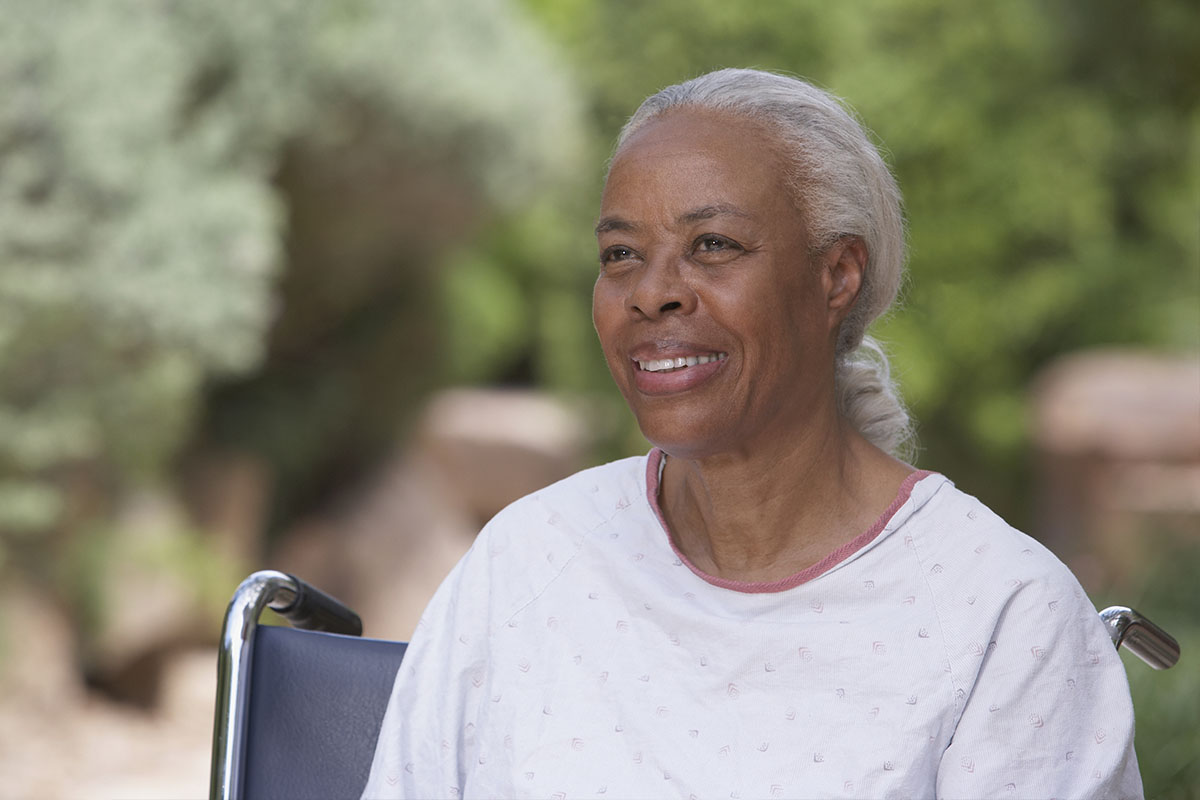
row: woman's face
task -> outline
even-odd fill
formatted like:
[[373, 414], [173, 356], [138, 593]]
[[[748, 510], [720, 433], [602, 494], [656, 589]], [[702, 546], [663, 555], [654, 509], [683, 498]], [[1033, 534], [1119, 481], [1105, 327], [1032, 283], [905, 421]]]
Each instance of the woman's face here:
[[859, 273], [846, 274], [839, 245], [823, 256], [811, 257], [804, 225], [782, 181], [783, 165], [768, 135], [747, 119], [718, 112], [675, 109], [633, 134], [616, 153], [604, 191], [597, 233], [601, 265], [594, 291], [593, 318], [609, 369], [648, 439], [673, 456], [695, 458], [758, 448], [786, 437], [802, 436], [832, 405], [835, 330], [857, 292]]

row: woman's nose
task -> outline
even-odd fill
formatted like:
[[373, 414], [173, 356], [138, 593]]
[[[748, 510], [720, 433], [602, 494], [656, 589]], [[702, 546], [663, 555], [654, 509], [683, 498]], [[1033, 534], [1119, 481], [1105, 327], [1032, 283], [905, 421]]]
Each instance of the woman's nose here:
[[671, 312], [688, 313], [695, 308], [695, 295], [683, 276], [679, 262], [665, 258], [647, 261], [628, 298], [628, 308], [637, 316], [654, 319]]

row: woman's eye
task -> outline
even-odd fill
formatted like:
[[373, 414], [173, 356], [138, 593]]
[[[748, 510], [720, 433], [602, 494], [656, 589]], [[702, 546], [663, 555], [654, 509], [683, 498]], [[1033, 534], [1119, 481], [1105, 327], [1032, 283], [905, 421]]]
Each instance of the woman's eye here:
[[633, 257], [633, 252], [629, 248], [622, 246], [615, 246], [605, 249], [600, 256], [600, 260], [602, 264], [607, 264], [622, 261]]
[[706, 235], [697, 239], [694, 248], [695, 251], [701, 253], [718, 253], [728, 251], [733, 251], [743, 249], [730, 240], [724, 237], [715, 235]]

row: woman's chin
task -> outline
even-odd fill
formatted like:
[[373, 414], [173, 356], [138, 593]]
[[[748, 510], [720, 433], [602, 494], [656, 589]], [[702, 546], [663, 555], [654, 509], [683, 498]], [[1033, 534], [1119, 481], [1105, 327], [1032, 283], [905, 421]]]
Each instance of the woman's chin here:
[[655, 415], [648, 418], [639, 417], [639, 426], [645, 438], [652, 444], [670, 456], [677, 458], [698, 459], [729, 451], [734, 443], [729, 441], [729, 430], [717, 420], [662, 419]]

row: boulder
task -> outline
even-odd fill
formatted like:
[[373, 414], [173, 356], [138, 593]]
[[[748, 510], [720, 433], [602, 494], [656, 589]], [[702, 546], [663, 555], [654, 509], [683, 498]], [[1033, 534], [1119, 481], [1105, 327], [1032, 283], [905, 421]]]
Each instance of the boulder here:
[[1090, 591], [1131, 584], [1166, 547], [1200, 547], [1200, 400], [1200, 355], [1172, 356], [1128, 350], [1086, 352], [1067, 356], [1047, 366], [1034, 382], [1031, 395], [1037, 478], [1035, 486], [1035, 534], [1067, 561]]

